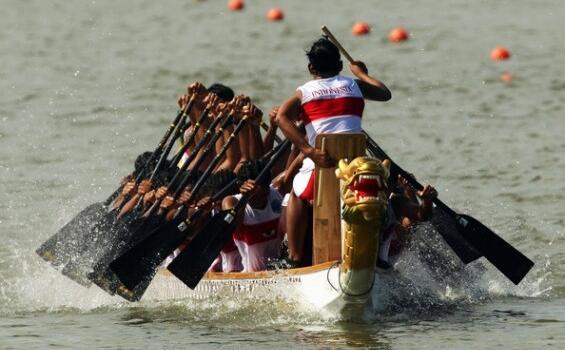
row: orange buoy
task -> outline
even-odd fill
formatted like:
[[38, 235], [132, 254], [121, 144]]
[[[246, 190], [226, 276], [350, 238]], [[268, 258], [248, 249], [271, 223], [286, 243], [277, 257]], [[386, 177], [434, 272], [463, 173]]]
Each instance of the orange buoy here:
[[509, 50], [503, 47], [496, 47], [491, 51], [490, 56], [491, 60], [496, 61], [504, 60], [508, 60], [511, 56]]
[[352, 33], [357, 36], [360, 36], [368, 34], [370, 31], [370, 27], [366, 22], [362, 22], [362, 21], [354, 24], [352, 28]]
[[389, 32], [388, 38], [390, 42], [400, 42], [408, 40], [409, 34], [407, 30], [402, 27], [396, 27]]
[[505, 72], [501, 75], [500, 79], [505, 82], [511, 82], [513, 78], [513, 77], [510, 73], [506, 72]]
[[232, 11], [239, 11], [243, 9], [245, 5], [244, 1], [242, 0], [229, 0], [228, 3], [228, 8]]
[[279, 21], [283, 20], [284, 16], [284, 14], [282, 10], [280, 8], [276, 7], [270, 9], [267, 14], [267, 19], [271, 21]]

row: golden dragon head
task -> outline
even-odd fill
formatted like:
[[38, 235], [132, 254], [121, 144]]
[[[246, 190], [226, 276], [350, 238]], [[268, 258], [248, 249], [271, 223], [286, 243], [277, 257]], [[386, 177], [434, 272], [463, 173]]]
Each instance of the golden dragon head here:
[[346, 159], [340, 160], [336, 172], [336, 177], [341, 180], [341, 194], [344, 205], [356, 211], [360, 211], [366, 220], [373, 220], [387, 206], [387, 195], [385, 191], [385, 187], [389, 176], [390, 160], [381, 161], [373, 158], [365, 157], [358, 157], [350, 162]]

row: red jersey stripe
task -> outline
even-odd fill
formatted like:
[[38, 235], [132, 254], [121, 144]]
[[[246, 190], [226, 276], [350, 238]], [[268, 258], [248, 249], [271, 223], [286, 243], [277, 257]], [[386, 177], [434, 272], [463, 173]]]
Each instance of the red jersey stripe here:
[[271, 240], [277, 237], [278, 231], [278, 227], [279, 217], [259, 224], [251, 225], [240, 225], [233, 234], [233, 239], [244, 242], [248, 245], [252, 245], [254, 244]]
[[307, 124], [314, 120], [338, 116], [352, 115], [361, 117], [364, 109], [364, 100], [360, 97], [340, 97], [342, 98], [328, 99], [319, 99], [310, 101], [303, 104], [302, 107], [304, 112], [303, 121]]

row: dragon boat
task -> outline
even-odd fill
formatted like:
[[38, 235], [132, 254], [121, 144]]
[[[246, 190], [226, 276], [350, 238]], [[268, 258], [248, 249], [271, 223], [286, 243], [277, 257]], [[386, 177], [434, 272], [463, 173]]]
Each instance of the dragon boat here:
[[336, 169], [315, 168], [316, 175], [313, 209], [312, 265], [300, 268], [253, 272], [208, 272], [195, 289], [190, 289], [165, 269], [160, 270], [145, 294], [143, 300], [165, 300], [191, 298], [199, 299], [216, 298], [232, 298], [239, 295], [262, 297], [276, 297], [306, 305], [318, 310], [322, 309], [341, 315], [356, 315], [371, 303], [374, 289], [379, 288], [380, 281], [386, 273], [375, 268], [379, 242], [387, 204], [387, 199], [383, 186], [389, 175], [390, 163], [365, 156], [366, 138], [364, 134], [321, 134], [316, 139], [317, 147], [325, 150], [335, 159], [340, 159]]

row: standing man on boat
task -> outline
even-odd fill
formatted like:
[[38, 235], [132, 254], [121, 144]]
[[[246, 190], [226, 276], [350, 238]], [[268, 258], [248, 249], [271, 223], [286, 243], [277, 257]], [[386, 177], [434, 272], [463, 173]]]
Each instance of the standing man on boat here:
[[[293, 181], [293, 186], [287, 210], [288, 259], [284, 259], [280, 265], [291, 268], [300, 266], [304, 257], [304, 243], [307, 227], [306, 223], [308, 206], [313, 199], [314, 185], [314, 165], [322, 167], [335, 167], [335, 160], [322, 150], [315, 148], [315, 137], [321, 133], [351, 133], [362, 132], [361, 121], [365, 99], [377, 101], [388, 101], [391, 97], [391, 92], [382, 82], [369, 75], [366, 65], [361, 60], [350, 64], [350, 70], [357, 79], [346, 77], [339, 74], [343, 67], [338, 48], [328, 38], [322, 38], [314, 42], [307, 54], [309, 62], [307, 68], [313, 79], [298, 87], [293, 95], [280, 106], [276, 119], [281, 130], [305, 156], [302, 166]], [[303, 137], [295, 123], [300, 116], [306, 129], [307, 137]]]

